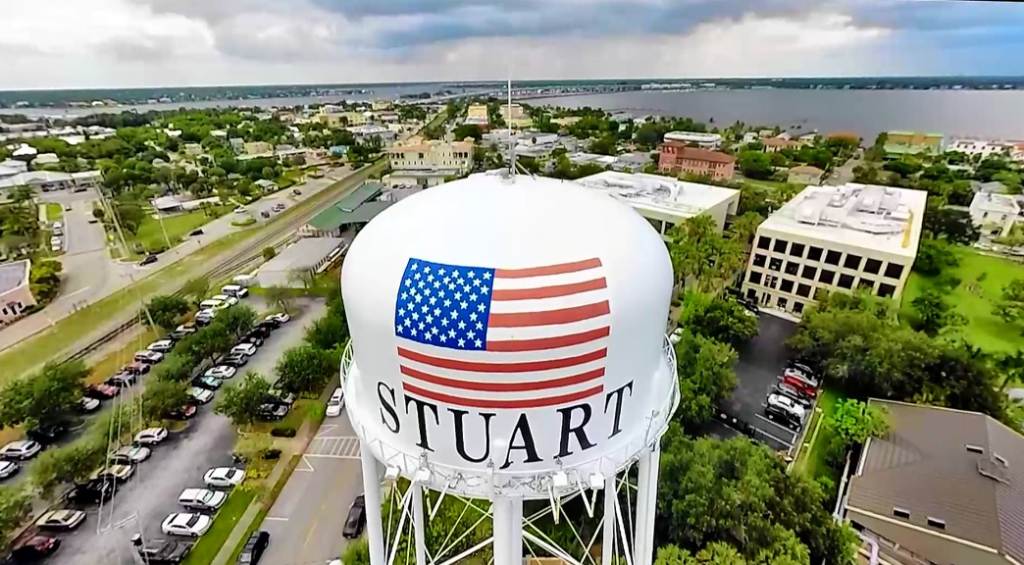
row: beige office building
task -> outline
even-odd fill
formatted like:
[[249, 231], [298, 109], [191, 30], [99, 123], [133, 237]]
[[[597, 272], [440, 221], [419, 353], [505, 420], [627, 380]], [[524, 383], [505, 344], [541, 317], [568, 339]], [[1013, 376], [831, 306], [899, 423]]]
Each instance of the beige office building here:
[[818, 290], [848, 292], [863, 288], [878, 296], [900, 298], [918, 250], [926, 198], [924, 191], [850, 183], [839, 187], [808, 187], [759, 225], [742, 286], [743, 295], [763, 307], [799, 315], [814, 302]]
[[464, 141], [448, 142], [437, 140], [425, 140], [420, 137], [412, 137], [405, 143], [388, 148], [389, 162], [393, 171], [421, 171], [454, 170], [460, 173], [468, 172], [473, 166], [473, 151], [474, 145], [472, 141]]

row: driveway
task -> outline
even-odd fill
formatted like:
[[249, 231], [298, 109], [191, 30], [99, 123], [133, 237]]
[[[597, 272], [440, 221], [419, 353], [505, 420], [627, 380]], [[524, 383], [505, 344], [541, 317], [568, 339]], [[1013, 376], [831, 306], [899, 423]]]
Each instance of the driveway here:
[[[228, 419], [213, 412], [212, 404], [201, 407], [198, 414], [181, 433], [175, 434], [154, 449], [151, 458], [138, 466], [136, 475], [111, 501], [100, 509], [95, 506], [88, 507], [89, 518], [74, 532], [60, 535], [64, 546], [47, 562], [56, 565], [107, 565], [132, 562], [130, 538], [141, 531], [147, 541], [165, 538], [160, 529], [163, 520], [169, 513], [185, 511], [177, 503], [177, 497], [184, 488], [202, 487], [202, 476], [208, 468], [232, 464], [230, 453], [235, 443], [236, 431]], [[297, 300], [293, 319], [274, 332], [243, 369], [259, 372], [273, 380], [273, 369], [283, 351], [300, 344], [306, 328], [327, 311], [323, 300]], [[243, 377], [239, 374], [227, 386], [239, 382]]]
[[[738, 360], [735, 366], [737, 386], [732, 396], [720, 406], [718, 426], [724, 425], [762, 441], [778, 451], [788, 449], [793, 443], [797, 433], [764, 417], [763, 411], [768, 392], [778, 381], [790, 354], [784, 343], [796, 332], [797, 325], [790, 321], [762, 312], [759, 316], [759, 334], [738, 349]], [[714, 434], [729, 437], [726, 433], [718, 434]]]

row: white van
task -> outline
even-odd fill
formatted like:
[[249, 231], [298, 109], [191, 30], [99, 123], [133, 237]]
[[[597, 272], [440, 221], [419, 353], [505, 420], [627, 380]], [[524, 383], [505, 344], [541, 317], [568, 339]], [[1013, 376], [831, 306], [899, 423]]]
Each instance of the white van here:
[[339, 417], [344, 406], [344, 393], [343, 388], [338, 387], [333, 392], [329, 401], [328, 401], [325, 414], [329, 417]]
[[239, 285], [227, 285], [221, 288], [221, 292], [222, 294], [240, 299], [246, 297], [249, 293], [248, 289]]
[[221, 309], [223, 302], [220, 300], [210, 299], [202, 301], [199, 305], [199, 309], [202, 310], [210, 309], [215, 310]]

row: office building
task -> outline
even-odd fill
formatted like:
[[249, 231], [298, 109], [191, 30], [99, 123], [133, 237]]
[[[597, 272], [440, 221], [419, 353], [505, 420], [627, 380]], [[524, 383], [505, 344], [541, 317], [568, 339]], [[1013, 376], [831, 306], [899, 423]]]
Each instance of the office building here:
[[1013, 147], [1013, 143], [998, 141], [991, 141], [975, 139], [955, 139], [950, 145], [946, 147], [947, 151], [963, 153], [972, 157], [979, 156], [984, 159], [994, 155], [1003, 156], [1009, 155], [1010, 151]]
[[658, 175], [634, 174], [612, 171], [606, 171], [579, 179], [575, 182], [592, 189], [604, 191], [610, 196], [627, 204], [647, 219], [663, 237], [671, 227], [695, 216], [705, 213], [713, 218], [719, 230], [724, 228], [726, 217], [736, 213], [740, 196], [740, 191], [722, 187], [681, 181]]
[[715, 133], [692, 132], [682, 131], [675, 131], [664, 134], [664, 141], [678, 141], [688, 145], [695, 146], [705, 149], [719, 149], [722, 142], [722, 135]]
[[985, 234], [993, 236], [1005, 236], [1009, 235], [1020, 214], [1021, 208], [1013, 195], [990, 192], [982, 190], [976, 193], [969, 208], [969, 212], [974, 224], [978, 226]]
[[887, 158], [897, 158], [903, 155], [929, 154], [934, 155], [941, 152], [944, 136], [938, 133], [926, 133], [902, 131], [887, 132], [887, 138], [883, 147]]
[[666, 141], [659, 146], [659, 172], [676, 175], [685, 174], [704, 176], [717, 180], [727, 180], [733, 178], [736, 158], [724, 153], [697, 148], [689, 147], [685, 144], [677, 141]]
[[758, 228], [742, 288], [744, 296], [766, 308], [772, 308], [799, 315], [814, 302], [818, 291], [852, 292], [856, 289], [866, 289], [878, 296], [896, 298], [900, 297], [917, 253], [927, 193], [923, 191], [851, 183], [837, 187], [808, 187], [763, 222]]
[[421, 137], [412, 137], [405, 143], [396, 145], [388, 149], [389, 162], [391, 167], [395, 172], [404, 171], [421, 171], [454, 170], [458, 173], [464, 173], [469, 171], [473, 164], [473, 151], [474, 145], [472, 140], [448, 142], [437, 140], [426, 140]]

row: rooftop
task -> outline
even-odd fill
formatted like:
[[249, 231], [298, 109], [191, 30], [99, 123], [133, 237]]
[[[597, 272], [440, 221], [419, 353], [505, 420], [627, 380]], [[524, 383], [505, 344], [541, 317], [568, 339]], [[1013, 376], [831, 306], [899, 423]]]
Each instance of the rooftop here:
[[816, 167], [808, 165], [802, 165], [800, 166], [794, 167], [788, 170], [791, 173], [820, 175], [824, 174], [824, 171]]
[[267, 272], [286, 272], [315, 268], [321, 261], [343, 245], [345, 241], [343, 238], [327, 237], [311, 237], [301, 239], [284, 250], [278, 255], [260, 267], [260, 271]]
[[928, 517], [944, 521], [945, 528], [941, 533], [988, 547], [1019, 560], [1024, 560], [1024, 437], [990, 417], [979, 413], [872, 399], [869, 403], [887, 410], [891, 431], [881, 438], [872, 438], [862, 453], [856, 476], [851, 479], [848, 506], [889, 517], [893, 516], [893, 507], [909, 511], [910, 519], [896, 518], [922, 529], [938, 531], [927, 523]]
[[809, 186], [763, 222], [759, 228], [797, 235], [812, 239], [841, 242], [848, 245], [891, 253], [911, 258], [915, 257], [920, 236], [927, 194], [923, 191], [852, 183], [837, 187], [823, 187]]
[[673, 131], [665, 134], [664, 138], [667, 140], [680, 140], [703, 141], [719, 141], [723, 138], [720, 134], [703, 132], [677, 131]]
[[579, 179], [575, 182], [589, 188], [603, 190], [613, 197], [628, 204], [639, 211], [653, 211], [681, 218], [686, 218], [698, 215], [722, 202], [738, 196], [739, 191], [721, 187], [681, 181], [658, 175], [638, 173], [634, 174], [612, 171], [605, 171], [600, 173]]
[[0, 294], [2, 294], [19, 287], [27, 283], [27, 279], [30, 268], [30, 260], [21, 260], [19, 261], [4, 263], [0, 264]]
[[390, 202], [371, 202], [382, 193], [384, 187], [381, 183], [372, 181], [365, 183], [347, 196], [319, 214], [310, 221], [310, 225], [315, 229], [321, 231], [334, 230], [348, 224], [366, 223], [390, 205]]
[[971, 204], [971, 208], [977, 208], [982, 210], [1015, 215], [1020, 214], [1021, 208], [1013, 195], [988, 192], [979, 192], [975, 194]]

